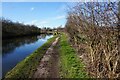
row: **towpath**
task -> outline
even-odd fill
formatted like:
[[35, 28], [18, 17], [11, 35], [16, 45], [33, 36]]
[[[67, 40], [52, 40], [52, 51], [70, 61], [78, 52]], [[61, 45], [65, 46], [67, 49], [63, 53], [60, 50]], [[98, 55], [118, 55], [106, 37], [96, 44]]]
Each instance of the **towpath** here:
[[48, 49], [43, 57], [40, 62], [39, 66], [37, 67], [37, 71], [35, 73], [33, 77], [36, 78], [59, 78], [59, 60], [58, 47], [57, 49], [58, 45], [59, 38], [58, 36]]

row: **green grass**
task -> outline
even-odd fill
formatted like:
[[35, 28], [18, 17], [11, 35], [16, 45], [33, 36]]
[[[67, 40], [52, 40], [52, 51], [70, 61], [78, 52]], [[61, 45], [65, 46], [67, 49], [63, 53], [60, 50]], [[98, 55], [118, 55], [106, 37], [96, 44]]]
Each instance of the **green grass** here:
[[60, 76], [63, 78], [87, 78], [88, 77], [85, 71], [83, 61], [82, 63], [82, 59], [81, 61], [77, 56], [75, 51], [70, 45], [67, 40], [67, 35], [66, 34], [62, 34], [61, 38], [60, 39]]
[[51, 38], [44, 44], [34, 52], [30, 55], [24, 59], [24, 60], [19, 63], [10, 71], [6, 74], [5, 78], [32, 78], [33, 75], [37, 68], [37, 66], [38, 66], [40, 61], [42, 57], [50, 46], [53, 41], [54, 41], [57, 36], [55, 36]]

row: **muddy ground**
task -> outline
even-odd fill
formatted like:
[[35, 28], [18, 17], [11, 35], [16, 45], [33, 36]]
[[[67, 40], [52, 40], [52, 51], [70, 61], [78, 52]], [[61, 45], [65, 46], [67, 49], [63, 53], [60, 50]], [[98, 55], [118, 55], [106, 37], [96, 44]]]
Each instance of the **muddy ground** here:
[[35, 73], [33, 77], [36, 78], [59, 78], [59, 56], [58, 47], [57, 49], [58, 45], [59, 37], [56, 38], [56, 39], [48, 49], [43, 57], [40, 62], [39, 66], [37, 67], [37, 71]]

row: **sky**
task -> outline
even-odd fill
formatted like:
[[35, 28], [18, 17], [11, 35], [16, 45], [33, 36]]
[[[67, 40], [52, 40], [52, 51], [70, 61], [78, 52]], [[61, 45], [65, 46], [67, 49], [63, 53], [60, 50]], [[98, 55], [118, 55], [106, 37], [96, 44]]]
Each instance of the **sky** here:
[[[31, 25], [33, 24], [39, 27], [39, 28], [48, 27], [53, 28], [57, 27], [61, 25], [64, 27], [64, 26], [66, 22], [67, 10], [66, 11], [67, 6], [73, 4], [69, 2], [32, 2], [33, 0], [9, 0], [9, 3], [8, 0], [2, 0], [2, 17], [3, 17], [7, 19], [11, 20], [15, 22], [17, 21], [25, 24], [29, 24]], [[82, 1], [88, 1], [86, 0], [79, 0]], [[0, 4], [0, 10], [1, 8], [1, 2]], [[0, 16], [1, 14], [1, 9], [0, 11]], [[34, 1], [38, 1], [39, 0], [34, 0]], [[92, 1], [96, 1], [94, 0], [89, 0]], [[43, 1], [45, 0], [40, 0]], [[69, 0], [70, 1], [71, 1], [73, 0]], [[51, 1], [53, 1], [51, 0], [49, 0]], [[65, 0], [63, 0], [61, 0], [63, 1]], [[101, 0], [99, 0], [101, 1], [103, 0]], [[56, 0], [53, 0], [54, 1]], [[68, 1], [68, 0], [66, 0], [67, 1]], [[107, 0], [104, 0], [105, 1]]]
[[0, 0], [3, 2], [29, 2], [27, 1], [32, 2], [92, 2], [90, 1], [99, 2], [107, 2], [112, 1], [110, 2], [120, 1], [118, 0]]
[[61, 3], [57, 2], [2, 2], [2, 17], [3, 17], [7, 19], [11, 20], [15, 22], [18, 22], [16, 21], [26, 24], [31, 24], [31, 25], [33, 24], [39, 27], [39, 28], [48, 27], [53, 28], [57, 27], [61, 25], [64, 27], [64, 26], [66, 22], [66, 17], [67, 13], [66, 8], [69, 3], [65, 2], [59, 2]]

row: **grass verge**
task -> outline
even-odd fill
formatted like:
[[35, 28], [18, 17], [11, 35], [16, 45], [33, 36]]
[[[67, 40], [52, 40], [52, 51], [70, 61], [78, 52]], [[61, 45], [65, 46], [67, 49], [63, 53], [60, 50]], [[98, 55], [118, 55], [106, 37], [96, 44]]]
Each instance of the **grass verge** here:
[[53, 36], [55, 37], [50, 38], [47, 42], [40, 47], [30, 55], [24, 59], [24, 60], [19, 63], [10, 71], [5, 75], [5, 78], [32, 78], [33, 75], [37, 68], [37, 66], [38, 66], [40, 61], [42, 57], [50, 46], [57, 36]]
[[82, 62], [77, 56], [75, 51], [70, 45], [67, 40], [67, 35], [66, 34], [62, 34], [60, 40], [60, 76], [63, 78], [87, 78], [88, 77], [86, 73], [84, 68], [84, 64]]

